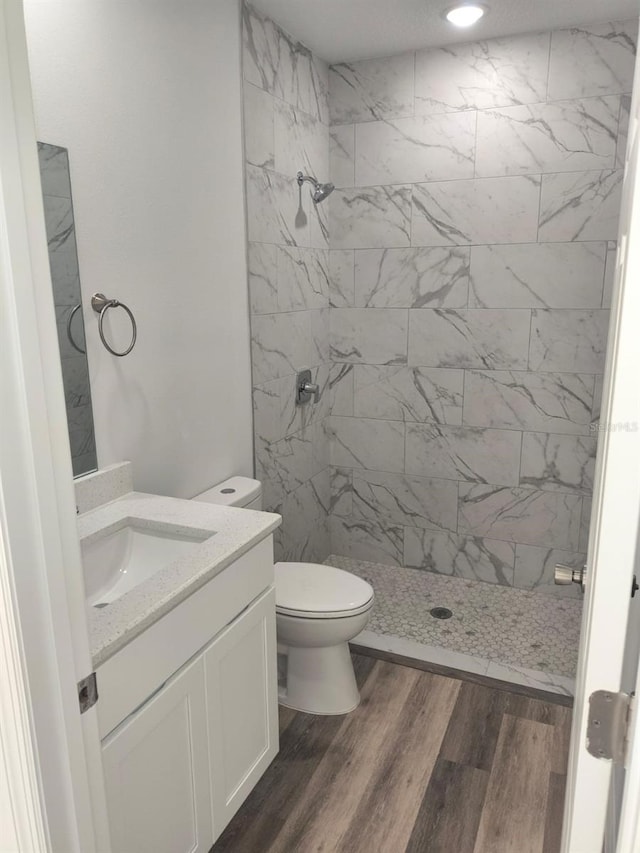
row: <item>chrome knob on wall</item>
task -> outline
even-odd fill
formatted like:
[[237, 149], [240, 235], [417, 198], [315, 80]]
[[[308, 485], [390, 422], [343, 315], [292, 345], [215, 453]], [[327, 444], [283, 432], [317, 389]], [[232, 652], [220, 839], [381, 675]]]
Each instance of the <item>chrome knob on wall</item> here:
[[586, 565], [581, 568], [562, 564], [556, 564], [554, 574], [554, 581], [556, 585], [566, 585], [574, 583], [580, 584], [582, 590], [584, 593], [587, 570]]
[[319, 400], [320, 392], [319, 385], [311, 381], [311, 370], [303, 370], [297, 375], [296, 382], [296, 405], [302, 405], [309, 402], [312, 398], [316, 404]]

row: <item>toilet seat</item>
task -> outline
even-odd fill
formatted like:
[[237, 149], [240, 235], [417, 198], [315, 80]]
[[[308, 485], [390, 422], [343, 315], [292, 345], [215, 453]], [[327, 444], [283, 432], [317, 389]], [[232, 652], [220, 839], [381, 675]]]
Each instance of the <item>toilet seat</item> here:
[[276, 612], [283, 615], [305, 619], [332, 619], [350, 617], [367, 611], [372, 606], [374, 593], [370, 584], [350, 573], [334, 567], [310, 563], [290, 562], [275, 563]]

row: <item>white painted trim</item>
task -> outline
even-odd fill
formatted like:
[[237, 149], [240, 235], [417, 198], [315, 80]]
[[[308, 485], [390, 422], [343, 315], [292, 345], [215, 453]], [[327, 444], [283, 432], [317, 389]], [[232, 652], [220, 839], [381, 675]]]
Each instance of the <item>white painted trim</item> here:
[[640, 515], [640, 397], [638, 393], [638, 365], [640, 361], [640, 337], [636, 326], [640, 311], [640, 291], [636, 285], [640, 275], [640, 150], [636, 130], [640, 113], [640, 67], [636, 66], [621, 213], [619, 237], [600, 421], [602, 431], [598, 445], [587, 563], [588, 571], [569, 760], [562, 846], [563, 853], [600, 853], [605, 835], [611, 780], [611, 763], [594, 757], [585, 748], [590, 695], [597, 690], [620, 691], [626, 645], [631, 586], [636, 554], [638, 522]]
[[[13, 647], [14, 689], [20, 697], [20, 706], [28, 712], [28, 728], [16, 705], [5, 722], [21, 732], [23, 740], [22, 780], [3, 743], [5, 777], [12, 789], [27, 792], [28, 752], [24, 742], [28, 734], [39, 783], [39, 802], [31, 786], [32, 829], [35, 813], [40, 813], [48, 850], [87, 853], [98, 850], [94, 826], [102, 828], [100, 850], [109, 850], [95, 713], [79, 714], [75, 684], [79, 676], [90, 671], [90, 664], [71, 466], [41, 192], [22, 5], [21, 0], [0, 0], [0, 101], [3, 110], [0, 132], [0, 331], [3, 363], [0, 373], [0, 487], [3, 502], [2, 583], [5, 607], [9, 589], [22, 671], [19, 678]], [[25, 827], [22, 819], [15, 828]]]
[[10, 555], [5, 549], [5, 514], [0, 492], [0, 837], [5, 850], [27, 850], [39, 853], [47, 850], [46, 826], [40, 795], [37, 763], [33, 748], [29, 709], [28, 690], [23, 669], [20, 642], [19, 627], [16, 623], [11, 585], [12, 574], [8, 562]]

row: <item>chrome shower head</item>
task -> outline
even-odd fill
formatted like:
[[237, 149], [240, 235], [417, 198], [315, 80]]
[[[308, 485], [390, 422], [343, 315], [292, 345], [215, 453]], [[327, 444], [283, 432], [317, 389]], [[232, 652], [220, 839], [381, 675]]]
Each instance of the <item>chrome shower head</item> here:
[[313, 185], [311, 196], [315, 204], [322, 202], [335, 189], [334, 184], [330, 182], [324, 183], [319, 183], [315, 178], [304, 175], [301, 171], [297, 173], [297, 181], [300, 187], [301, 187], [306, 180]]

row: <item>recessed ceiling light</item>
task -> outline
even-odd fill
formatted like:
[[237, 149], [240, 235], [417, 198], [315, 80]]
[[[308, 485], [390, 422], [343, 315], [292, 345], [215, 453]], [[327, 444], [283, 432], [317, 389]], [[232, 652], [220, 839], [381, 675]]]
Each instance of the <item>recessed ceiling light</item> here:
[[485, 13], [485, 6], [465, 4], [453, 8], [448, 11], [445, 16], [448, 21], [458, 27], [466, 27], [471, 26], [477, 22]]

